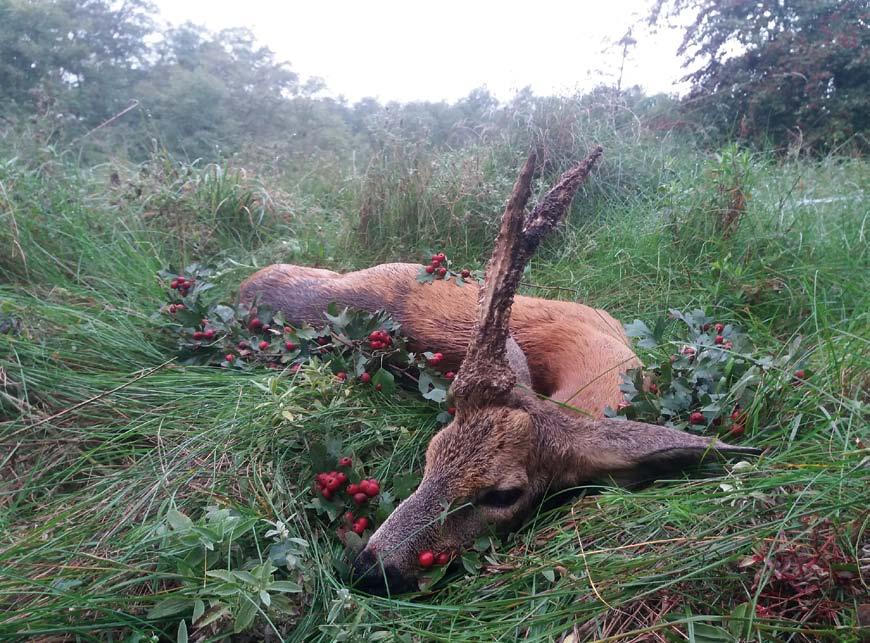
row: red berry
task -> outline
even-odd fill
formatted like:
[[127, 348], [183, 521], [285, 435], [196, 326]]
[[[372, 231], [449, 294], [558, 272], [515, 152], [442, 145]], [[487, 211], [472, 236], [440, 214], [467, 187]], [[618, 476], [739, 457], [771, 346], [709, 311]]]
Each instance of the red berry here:
[[432, 355], [427, 361], [430, 366], [435, 366], [440, 363], [443, 359], [443, 353], [437, 352]]
[[194, 331], [193, 335], [193, 339], [195, 340], [199, 340], [203, 339], [204, 335], [201, 331]]
[[450, 408], [449, 406], [446, 410], [449, 415], [455, 415], [456, 411], [456, 408], [451, 406]]
[[689, 419], [691, 424], [704, 424], [706, 421], [704, 414], [701, 412], [696, 411], [692, 412]]
[[330, 475], [324, 472], [320, 472], [322, 473], [318, 473], [315, 477], [316, 482], [321, 486], [325, 485], [328, 477]]
[[429, 568], [434, 564], [435, 558], [433, 552], [427, 550], [419, 553], [418, 559], [419, 565], [425, 569]]
[[656, 383], [650, 383], [649, 387], [649, 391], [654, 394], [658, 393], [658, 387]]
[[731, 350], [733, 348], [733, 344], [731, 341], [727, 341], [722, 344], [723, 349], [727, 350]]
[[359, 380], [364, 383], [366, 383], [366, 384], [371, 382], [371, 374], [367, 372], [363, 372], [359, 377]]
[[359, 535], [361, 535], [365, 532], [365, 528], [361, 523], [357, 522], [352, 525], [352, 531]]
[[368, 518], [366, 517], [361, 517], [356, 520], [356, 524], [357, 524], [361, 525], [363, 529], [367, 528], [370, 526], [370, 522]]
[[720, 345], [724, 343], [724, 337], [721, 335], [717, 335], [714, 340], [714, 344]]
[[353, 500], [357, 505], [361, 505], [368, 500], [368, 496], [365, 493], [359, 492], [353, 495]]
[[435, 269], [435, 267], [431, 265], [425, 267], [425, 272], [429, 274], [430, 274], [434, 273]]
[[350, 496], [354, 496], [361, 492], [359, 485], [355, 483], [352, 483], [347, 486], [346, 491]]
[[257, 318], [252, 318], [248, 324], [248, 328], [253, 331], [257, 331], [262, 329], [263, 325], [261, 321]]
[[742, 424], [734, 424], [730, 430], [730, 434], [734, 436], [738, 436], [742, 435], [745, 431], [745, 426]]
[[343, 514], [343, 520], [347, 523], [349, 524], [354, 522], [354, 516], [352, 512], [349, 511]]
[[690, 346], [684, 346], [681, 350], [682, 354], [690, 357], [695, 355], [696, 351], [694, 347]]
[[333, 492], [328, 489], [329, 488], [322, 488], [321, 491], [322, 496], [327, 500], [331, 500], [333, 496]]
[[437, 259], [442, 262], [446, 260], [446, 256], [445, 253], [441, 252], [438, 252], [436, 256]]
[[794, 371], [794, 377], [798, 379], [805, 379], [806, 375], [806, 372], [802, 369]]
[[380, 491], [379, 484], [374, 480], [370, 480], [365, 488], [362, 488], [362, 490], [368, 497], [373, 498], [377, 496]]
[[292, 342], [289, 341], [285, 342], [285, 349], [288, 351], [292, 351], [296, 349], [296, 345]]
[[471, 274], [470, 270], [466, 269], [463, 269], [460, 274], [462, 278], [469, 278]]
[[338, 380], [343, 382], [346, 381], [347, 377], [347, 373], [342, 371], [335, 374], [337, 375], [335, 376]]
[[436, 555], [435, 560], [435, 564], [440, 566], [447, 565], [450, 561], [451, 557], [448, 552], [441, 552]]
[[258, 345], [260, 350], [266, 350], [269, 346], [269, 342], [264, 340], [261, 340]]
[[341, 485], [340, 480], [335, 476], [331, 476], [327, 478], [325, 486], [331, 492], [338, 491]]
[[344, 468], [348, 468], [352, 466], [352, 459], [349, 457], [342, 457], [339, 461], [338, 466]]
[[441, 268], [438, 268], [437, 273], [439, 277], [444, 277], [447, 273], [447, 269], [443, 267], [439, 267]]
[[440, 261], [440, 255], [438, 254], [435, 254], [431, 255], [431, 260], [432, 262], [436, 262]]
[[701, 328], [704, 332], [705, 331], [709, 330], [710, 326], [710, 324], [708, 323], [706, 323], [701, 326]]
[[318, 344], [322, 346], [327, 344], [331, 342], [329, 337], [318, 337], [316, 341], [317, 341]]
[[170, 284], [170, 287], [173, 289], [177, 289], [179, 286], [179, 280], [177, 279], [173, 279]]
[[725, 325], [722, 323], [716, 323], [715, 326], [715, 330], [717, 334], [721, 334], [724, 330]]
[[228, 354], [225, 356], [225, 360], [228, 362], [233, 362], [235, 358], [236, 357], [232, 354]]
[[335, 476], [338, 481], [340, 485], [344, 485], [347, 481], [348, 479], [347, 475], [343, 472], [339, 472], [335, 474]]
[[451, 371], [449, 371], [444, 374], [444, 377], [448, 380], [453, 380], [455, 377], [455, 372]]
[[213, 329], [209, 329], [203, 332], [203, 334], [205, 339], [210, 340], [214, 338], [216, 333], [217, 332]]
[[379, 383], [375, 385], [375, 390], [377, 391], [381, 391], [382, 389], [382, 385]]

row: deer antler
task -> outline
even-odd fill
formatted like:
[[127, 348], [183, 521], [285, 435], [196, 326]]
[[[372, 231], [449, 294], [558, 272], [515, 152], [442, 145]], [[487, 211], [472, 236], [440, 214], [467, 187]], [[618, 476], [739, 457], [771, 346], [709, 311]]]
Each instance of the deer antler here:
[[478, 316], [467, 352], [454, 384], [454, 394], [459, 399], [474, 398], [482, 402], [500, 397], [512, 389], [516, 378], [506, 359], [506, 343], [508, 338], [511, 306], [525, 266], [543, 239], [559, 222], [567, 210], [575, 193], [604, 151], [598, 145], [585, 159], [564, 173], [554, 187], [542, 198], [527, 218], [525, 208], [531, 194], [531, 184], [536, 172], [537, 154], [532, 151], [521, 169], [506, 207], [492, 254], [487, 266], [484, 284], [479, 296]]

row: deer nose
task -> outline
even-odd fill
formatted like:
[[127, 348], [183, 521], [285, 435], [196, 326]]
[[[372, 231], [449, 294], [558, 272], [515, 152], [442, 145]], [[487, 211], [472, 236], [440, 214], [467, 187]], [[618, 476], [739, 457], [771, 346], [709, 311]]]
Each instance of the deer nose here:
[[353, 579], [355, 587], [369, 593], [377, 595], [397, 594], [406, 593], [417, 589], [416, 578], [406, 576], [398, 569], [388, 562], [379, 559], [374, 552], [366, 547], [356, 558], [353, 562]]

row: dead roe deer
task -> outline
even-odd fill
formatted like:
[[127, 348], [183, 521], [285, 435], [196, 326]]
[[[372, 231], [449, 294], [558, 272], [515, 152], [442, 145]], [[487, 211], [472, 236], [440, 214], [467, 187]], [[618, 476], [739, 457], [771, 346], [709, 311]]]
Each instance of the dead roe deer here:
[[241, 285], [241, 300], [246, 304], [260, 303], [282, 312], [290, 323], [323, 323], [323, 313], [330, 302], [371, 311], [387, 310], [413, 341], [413, 349], [443, 352], [445, 369], [458, 370], [452, 389], [456, 411], [454, 420], [433, 437], [428, 447], [423, 478], [417, 490], [386, 519], [354, 561], [355, 581], [364, 589], [379, 593], [397, 593], [416, 589], [419, 551], [456, 551], [487, 530], [508, 531], [519, 526], [548, 494], [568, 489], [596, 479], [629, 485], [651, 480], [721, 454], [759, 452], [754, 448], [730, 446], [716, 439], [637, 422], [601, 418], [604, 405], [616, 406], [621, 397], [618, 387], [620, 373], [639, 364], [619, 324], [608, 313], [580, 304], [515, 296], [523, 269], [541, 241], [565, 215], [574, 194], [602, 153], [600, 147], [566, 173], [529, 214], [525, 214], [537, 161], [533, 152], [523, 166], [506, 207], [482, 288], [460, 287], [450, 283], [421, 284], [416, 281], [419, 265], [389, 264], [347, 274], [289, 265], [274, 265], [257, 272]]

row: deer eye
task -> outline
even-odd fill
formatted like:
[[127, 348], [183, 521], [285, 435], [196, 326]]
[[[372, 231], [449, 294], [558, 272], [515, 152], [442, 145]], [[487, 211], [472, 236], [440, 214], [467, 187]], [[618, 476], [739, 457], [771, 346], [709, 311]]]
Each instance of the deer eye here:
[[493, 507], [508, 507], [512, 505], [522, 496], [523, 492], [522, 488], [515, 487], [506, 489], [491, 489], [480, 496], [477, 501], [478, 504]]

